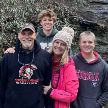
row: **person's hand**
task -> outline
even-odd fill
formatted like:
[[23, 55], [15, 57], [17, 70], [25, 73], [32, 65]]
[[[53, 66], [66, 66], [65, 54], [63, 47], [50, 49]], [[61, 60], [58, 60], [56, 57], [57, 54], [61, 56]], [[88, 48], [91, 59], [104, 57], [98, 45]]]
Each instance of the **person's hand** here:
[[49, 86], [43, 86], [44, 90], [44, 94], [46, 95], [48, 91], [51, 87], [51, 83]]
[[7, 53], [14, 53], [15, 51], [15, 47], [11, 48], [12, 47], [8, 48], [5, 52], [4, 50], [5, 55]]

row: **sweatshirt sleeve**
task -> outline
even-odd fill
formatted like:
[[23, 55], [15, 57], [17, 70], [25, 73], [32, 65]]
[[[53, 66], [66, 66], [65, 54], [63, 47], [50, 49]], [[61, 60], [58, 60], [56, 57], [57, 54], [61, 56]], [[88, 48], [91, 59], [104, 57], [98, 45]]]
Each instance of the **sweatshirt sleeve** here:
[[1, 61], [0, 66], [0, 108], [3, 108], [3, 105], [5, 101], [5, 94], [7, 83], [7, 79], [8, 81], [7, 76], [7, 71], [8, 69], [7, 64], [7, 60], [5, 54]]
[[65, 89], [64, 90], [60, 89], [52, 89], [51, 94], [50, 92], [50, 97], [51, 97], [56, 100], [64, 102], [69, 103], [75, 100], [77, 96], [78, 89], [79, 85], [79, 83], [76, 72], [75, 68], [73, 64], [70, 65], [64, 70], [65, 74], [64, 73], [65, 83]]
[[102, 84], [101, 88], [102, 86], [101, 90], [102, 88], [102, 93], [98, 99], [97, 102], [97, 106], [96, 104], [97, 107], [95, 108], [98, 108], [104, 106], [108, 101], [108, 64], [105, 64], [104, 71], [103, 69], [104, 75], [103, 81]]
[[44, 83], [42, 83], [46, 86], [48, 86], [50, 84], [51, 78], [51, 71], [52, 65], [51, 61], [52, 63], [51, 59], [52, 61], [51, 56], [48, 52], [47, 55], [48, 56], [44, 56], [46, 59], [45, 66], [44, 79]]

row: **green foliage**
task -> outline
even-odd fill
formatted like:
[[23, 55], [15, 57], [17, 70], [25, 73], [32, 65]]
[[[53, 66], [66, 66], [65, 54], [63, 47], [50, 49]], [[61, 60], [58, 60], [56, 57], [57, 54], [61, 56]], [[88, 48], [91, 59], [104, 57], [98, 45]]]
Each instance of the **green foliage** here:
[[[38, 23], [37, 20], [37, 16], [40, 11], [44, 9], [50, 8], [54, 9], [54, 10], [57, 14], [58, 19], [57, 20], [56, 27], [59, 31], [60, 30], [62, 26], [66, 25], [67, 26], [71, 26], [75, 28], [76, 30], [76, 25], [72, 25], [74, 24], [70, 22], [69, 16], [72, 16], [76, 14], [75, 11], [75, 9], [79, 9], [78, 8], [85, 5], [86, 4], [85, 0], [68, 0], [65, 2], [65, 0], [31, 0], [1, 0], [0, 3], [1, 10], [0, 11], [0, 45], [0, 56], [1, 56], [3, 52], [7, 47], [11, 47], [14, 46], [18, 30], [20, 26], [21, 25], [26, 22], [32, 22], [36, 27]], [[65, 3], [70, 4], [72, 4], [72, 5], [68, 7], [69, 6], [64, 5]], [[75, 20], [76, 22], [76, 19]]]

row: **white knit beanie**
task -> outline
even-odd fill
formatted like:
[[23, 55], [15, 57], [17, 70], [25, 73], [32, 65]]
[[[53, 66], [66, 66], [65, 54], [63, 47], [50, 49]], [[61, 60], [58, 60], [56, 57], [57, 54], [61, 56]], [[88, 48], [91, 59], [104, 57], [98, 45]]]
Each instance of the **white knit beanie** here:
[[66, 43], [66, 44], [69, 50], [70, 46], [71, 48], [72, 40], [74, 36], [71, 35], [71, 34], [64, 30], [62, 30], [58, 32], [54, 37], [52, 42], [54, 43], [54, 41], [58, 39], [59, 40], [61, 40]]
[[70, 34], [73, 40], [74, 36], [74, 32], [73, 28], [65, 26], [62, 28], [62, 31], [66, 31], [66, 32], [70, 33]]

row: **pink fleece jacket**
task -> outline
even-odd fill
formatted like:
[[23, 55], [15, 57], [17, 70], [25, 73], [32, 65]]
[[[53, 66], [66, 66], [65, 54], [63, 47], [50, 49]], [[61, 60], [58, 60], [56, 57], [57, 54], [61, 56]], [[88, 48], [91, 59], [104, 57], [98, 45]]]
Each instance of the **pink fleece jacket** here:
[[75, 68], [74, 63], [75, 62], [71, 59], [70, 61], [69, 59], [69, 62], [63, 66], [60, 67], [60, 76], [58, 84], [57, 89], [52, 89], [51, 94], [50, 92], [50, 97], [54, 99], [55, 100], [55, 104], [54, 108], [69, 108], [70, 102], [74, 101], [76, 99], [78, 91], [79, 83]]

